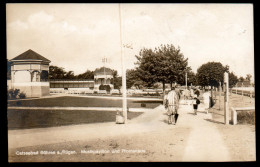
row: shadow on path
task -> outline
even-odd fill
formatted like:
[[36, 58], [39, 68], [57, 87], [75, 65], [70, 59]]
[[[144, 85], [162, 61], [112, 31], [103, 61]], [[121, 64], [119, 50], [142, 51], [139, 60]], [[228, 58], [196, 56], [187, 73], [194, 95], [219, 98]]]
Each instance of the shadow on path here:
[[210, 119], [203, 119], [209, 122], [220, 124], [225, 124], [222, 122]]

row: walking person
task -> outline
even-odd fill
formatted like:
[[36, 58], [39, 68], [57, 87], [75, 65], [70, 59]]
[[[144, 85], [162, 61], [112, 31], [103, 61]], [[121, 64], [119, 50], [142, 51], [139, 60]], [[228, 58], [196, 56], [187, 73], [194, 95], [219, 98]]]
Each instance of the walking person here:
[[195, 95], [193, 100], [193, 104], [194, 114], [197, 115], [197, 112], [198, 106], [200, 103], [200, 101], [197, 97], [197, 95]]
[[200, 96], [200, 92], [199, 88], [195, 88], [194, 94], [198, 95], [196, 96], [199, 97]]
[[208, 111], [210, 107], [210, 96], [211, 98], [210, 92], [206, 91], [208, 92], [203, 93], [203, 100], [206, 112], [208, 115]]
[[168, 109], [167, 113], [168, 117], [168, 124], [173, 124], [175, 125], [177, 121], [178, 117], [178, 111], [177, 111], [179, 106], [179, 102], [178, 98], [179, 100], [177, 93], [175, 91], [175, 87], [172, 87], [171, 91], [168, 93], [167, 97], [168, 105]]
[[189, 100], [190, 96], [190, 92], [189, 88], [187, 89], [185, 89], [184, 92], [184, 100]]

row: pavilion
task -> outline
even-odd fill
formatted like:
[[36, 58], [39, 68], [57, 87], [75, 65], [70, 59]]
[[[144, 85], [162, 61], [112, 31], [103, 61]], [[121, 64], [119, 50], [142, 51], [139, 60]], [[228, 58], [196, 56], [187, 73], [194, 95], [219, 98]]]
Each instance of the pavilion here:
[[11, 83], [10, 88], [15, 89], [20, 89], [20, 92], [26, 93], [26, 97], [39, 97], [49, 95], [49, 85], [48, 78], [49, 68], [49, 64], [51, 61], [30, 49], [25, 52], [21, 54], [10, 60], [11, 64]]
[[110, 89], [114, 89], [114, 85], [112, 84], [113, 82], [113, 72], [110, 68], [102, 67], [101, 68], [97, 68], [94, 72], [94, 89], [97, 90], [98, 90], [100, 85], [108, 85], [112, 88]]

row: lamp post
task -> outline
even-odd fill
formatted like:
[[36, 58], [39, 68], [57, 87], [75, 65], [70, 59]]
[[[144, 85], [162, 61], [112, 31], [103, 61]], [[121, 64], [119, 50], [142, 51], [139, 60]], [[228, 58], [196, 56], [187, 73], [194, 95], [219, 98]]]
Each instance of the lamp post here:
[[120, 42], [121, 54], [122, 70], [122, 80], [123, 96], [123, 111], [124, 123], [127, 123], [127, 107], [126, 92], [126, 76], [125, 63], [125, 59], [123, 54], [122, 41], [122, 35], [121, 20], [121, 7], [119, 2], [119, 15], [120, 31]]

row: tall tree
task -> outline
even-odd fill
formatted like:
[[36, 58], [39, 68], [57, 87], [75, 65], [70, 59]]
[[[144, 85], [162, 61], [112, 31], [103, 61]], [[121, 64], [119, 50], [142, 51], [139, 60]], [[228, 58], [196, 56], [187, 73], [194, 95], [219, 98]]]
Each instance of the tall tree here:
[[94, 79], [94, 72], [89, 70], [87, 70], [87, 71], [83, 73], [76, 76], [77, 79]]
[[223, 83], [224, 76], [224, 72], [228, 70], [228, 66], [224, 67], [220, 62], [209, 62], [205, 64], [204, 64], [198, 68], [197, 73], [197, 81], [200, 86], [215, 86], [215, 87], [219, 86], [219, 82]]
[[138, 74], [137, 70], [135, 69], [129, 69], [131, 70], [127, 70], [126, 73], [126, 82], [127, 88], [132, 88], [130, 87], [134, 86], [139, 89], [140, 89], [141, 85], [143, 85], [143, 83]]
[[151, 50], [153, 49], [148, 49], [144, 48], [139, 52], [139, 56], [136, 55], [137, 60], [136, 65], [138, 65], [137, 72], [138, 77], [147, 84], [148, 87], [151, 87], [156, 81], [156, 72], [154, 68], [156, 65], [156, 60], [153, 60], [156, 58], [155, 53]]
[[122, 85], [122, 77], [119, 77], [118, 74], [117, 70], [112, 70], [113, 79], [112, 82], [113, 86], [114, 84], [114, 89], [120, 89]]
[[114, 83], [113, 81], [114, 87], [114, 89], [120, 89], [122, 86], [122, 77], [117, 77], [115, 78], [114, 79]]
[[232, 72], [230, 73], [229, 74], [229, 86], [230, 88], [234, 87], [237, 83], [238, 81], [238, 77]]
[[170, 45], [162, 45], [154, 50], [145, 48], [140, 51], [138, 56], [136, 56], [137, 60], [136, 64], [138, 65], [137, 70], [139, 76], [142, 81], [146, 82], [149, 87], [150, 87], [155, 83], [160, 81], [163, 85], [163, 90], [165, 90], [165, 84], [169, 82], [172, 86], [172, 83], [177, 82], [177, 83], [182, 81], [184, 76], [187, 69], [188, 69], [187, 64], [188, 66], [188, 61], [187, 57], [186, 60], [183, 55], [180, 51], [180, 47], [176, 48], [172, 44]]
[[193, 71], [189, 71], [187, 74], [188, 80], [187, 79], [187, 84], [189, 85], [193, 84], [191, 85], [197, 85], [196, 75]]
[[66, 73], [66, 70], [65, 72], [64, 68], [56, 66], [51, 66], [53, 65], [49, 66], [49, 78], [52, 79], [64, 79], [64, 77]]
[[65, 73], [64, 78], [65, 79], [75, 79], [76, 78], [73, 71], [69, 71]]

